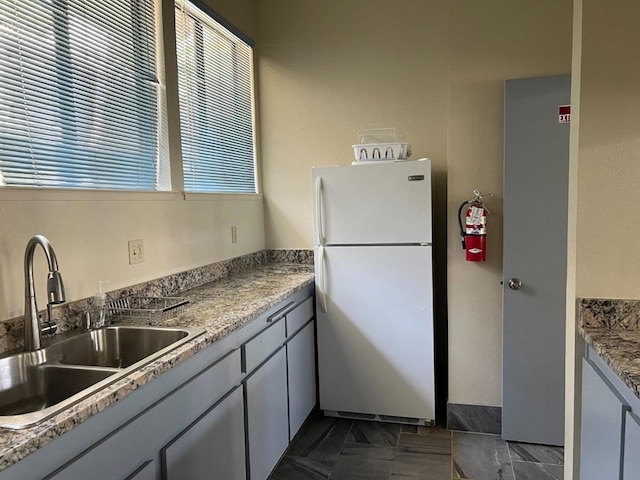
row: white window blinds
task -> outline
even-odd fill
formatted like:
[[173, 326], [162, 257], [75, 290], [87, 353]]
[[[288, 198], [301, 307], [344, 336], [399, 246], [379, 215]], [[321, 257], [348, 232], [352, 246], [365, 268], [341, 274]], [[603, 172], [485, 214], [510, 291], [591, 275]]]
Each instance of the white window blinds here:
[[250, 46], [188, 0], [176, 0], [176, 26], [182, 153], [185, 191], [252, 193], [256, 192], [255, 177], [252, 83], [252, 50]]
[[0, 0], [0, 183], [4, 185], [154, 190], [170, 188], [165, 127], [164, 98], [157, 68], [156, 6], [153, 0]]

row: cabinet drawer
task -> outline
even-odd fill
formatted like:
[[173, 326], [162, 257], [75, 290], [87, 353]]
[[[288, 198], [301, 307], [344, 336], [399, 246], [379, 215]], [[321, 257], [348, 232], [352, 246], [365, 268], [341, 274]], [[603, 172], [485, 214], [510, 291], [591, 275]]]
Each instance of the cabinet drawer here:
[[247, 373], [252, 371], [261, 363], [268, 358], [269, 355], [276, 350], [283, 344], [286, 337], [285, 330], [285, 322], [281, 320], [262, 332], [242, 346], [242, 372]]
[[286, 315], [287, 334], [288, 338], [292, 336], [305, 325], [305, 323], [313, 317], [313, 297], [306, 299], [306, 300]]

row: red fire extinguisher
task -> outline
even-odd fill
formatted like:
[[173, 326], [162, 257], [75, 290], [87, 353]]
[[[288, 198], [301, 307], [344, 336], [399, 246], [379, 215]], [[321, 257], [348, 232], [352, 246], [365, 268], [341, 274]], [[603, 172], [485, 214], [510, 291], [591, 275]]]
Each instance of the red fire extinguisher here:
[[[486, 222], [488, 213], [490, 213], [483, 202], [482, 197], [487, 196], [493, 196], [493, 194], [481, 194], [478, 190], [474, 190], [475, 197], [473, 199], [463, 202], [458, 209], [458, 219], [459, 223], [462, 247], [466, 252], [466, 260], [473, 262], [482, 262], [486, 261]], [[466, 212], [464, 218], [464, 227], [462, 215], [466, 206]]]

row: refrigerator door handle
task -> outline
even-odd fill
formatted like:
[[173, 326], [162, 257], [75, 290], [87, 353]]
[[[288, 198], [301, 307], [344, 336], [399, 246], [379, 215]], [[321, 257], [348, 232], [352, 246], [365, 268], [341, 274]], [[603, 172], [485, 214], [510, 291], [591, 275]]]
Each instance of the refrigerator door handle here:
[[324, 261], [324, 248], [321, 244], [318, 249], [319, 256], [318, 261], [318, 292], [320, 296], [320, 307], [322, 312], [326, 313], [327, 311], [326, 292], [325, 288]]
[[317, 243], [319, 245], [324, 245], [325, 240], [324, 233], [324, 223], [322, 215], [322, 177], [318, 176], [315, 183], [315, 194], [316, 206], [315, 213], [317, 229], [317, 236], [318, 234]]

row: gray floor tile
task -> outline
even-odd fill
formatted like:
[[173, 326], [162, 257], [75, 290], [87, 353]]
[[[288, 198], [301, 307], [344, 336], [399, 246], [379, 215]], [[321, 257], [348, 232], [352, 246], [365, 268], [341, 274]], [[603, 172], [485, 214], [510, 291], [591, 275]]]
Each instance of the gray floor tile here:
[[271, 480], [325, 480], [329, 479], [331, 472], [331, 468], [320, 462], [304, 457], [297, 457], [285, 456], [280, 462], [269, 478]]
[[422, 435], [406, 433], [401, 433], [398, 444], [398, 452], [421, 454], [430, 454], [451, 455], [451, 437], [430, 435]]
[[514, 474], [511, 466], [507, 444], [498, 435], [488, 435], [469, 433], [453, 432], [453, 454], [454, 478], [464, 478], [476, 480], [514, 480]]
[[[272, 475], [269, 480], [446, 480], [453, 479], [479, 480], [563, 480], [563, 449], [515, 442], [504, 442], [499, 436], [449, 431], [435, 427], [421, 427], [373, 422], [355, 421], [317, 416], [307, 422]], [[389, 446], [373, 445], [372, 442], [383, 443]]]
[[389, 423], [370, 421], [355, 421], [347, 438], [347, 443], [356, 443], [383, 446], [396, 446], [398, 441], [398, 436], [400, 435], [401, 425]]
[[397, 452], [395, 458], [392, 470], [391, 480], [413, 479], [444, 480], [451, 480], [451, 455], [441, 454], [423, 453], [419, 454], [411, 453]]
[[451, 431], [445, 429], [445, 428], [437, 426], [426, 426], [406, 425], [402, 425], [401, 433], [408, 433], [420, 435], [451, 437]]
[[394, 448], [379, 446], [348, 443], [344, 447], [340, 456], [334, 466], [330, 479], [333, 480], [388, 480], [391, 474], [394, 456]]
[[513, 461], [513, 468], [516, 480], [563, 480], [563, 465], [549, 465], [537, 463]]
[[288, 456], [297, 457], [305, 457], [323, 463], [331, 468], [338, 458], [354, 421], [350, 420], [318, 416], [307, 421], [300, 432], [294, 440], [287, 454]]
[[551, 446], [514, 442], [508, 442], [508, 444], [512, 460], [558, 465], [563, 465], [564, 461], [563, 452], [564, 451], [562, 447]]
[[501, 434], [501, 407], [486, 406], [459, 404], [453, 404], [449, 403], [447, 409], [447, 428], [453, 430], [495, 434]]

